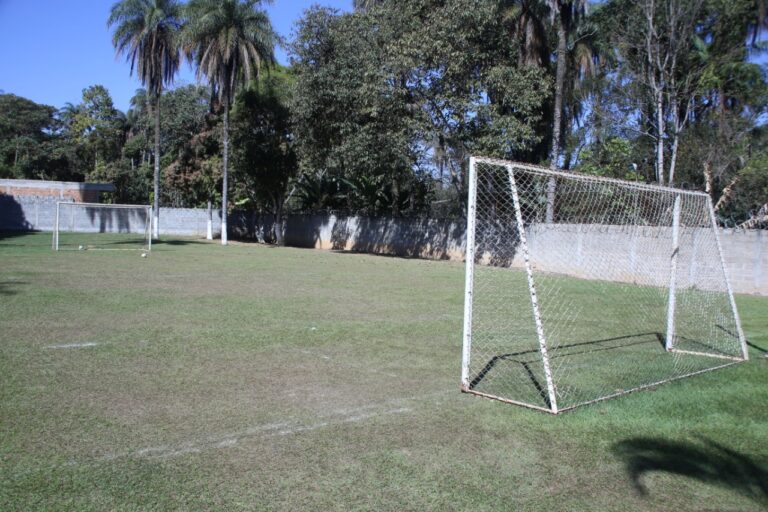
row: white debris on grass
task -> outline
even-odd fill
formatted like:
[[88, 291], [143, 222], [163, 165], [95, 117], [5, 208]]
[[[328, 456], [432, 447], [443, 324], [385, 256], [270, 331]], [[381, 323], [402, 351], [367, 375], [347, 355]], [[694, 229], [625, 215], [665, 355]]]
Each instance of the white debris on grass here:
[[100, 345], [100, 343], [92, 342], [86, 342], [82, 343], [74, 343], [64, 344], [50, 345], [45, 348], [52, 349], [74, 349], [87, 348], [94, 347]]

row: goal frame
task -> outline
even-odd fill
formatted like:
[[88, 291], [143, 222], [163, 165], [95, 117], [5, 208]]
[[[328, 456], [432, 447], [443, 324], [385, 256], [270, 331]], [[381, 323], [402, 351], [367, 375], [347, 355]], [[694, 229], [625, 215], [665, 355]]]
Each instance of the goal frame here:
[[57, 252], [61, 250], [60, 245], [60, 229], [61, 205], [70, 206], [76, 206], [88, 208], [96, 208], [135, 209], [145, 209], [147, 212], [147, 241], [146, 245], [139, 248], [94, 248], [91, 250], [138, 250], [147, 252], [151, 252], [154, 224], [153, 218], [154, 214], [153, 207], [149, 205], [108, 204], [102, 203], [59, 201], [56, 205], [52, 243], [52, 249]]
[[[464, 311], [462, 343], [461, 378], [460, 390], [464, 392], [553, 414], [557, 414], [580, 407], [662, 384], [741, 363], [749, 359], [747, 344], [724, 259], [714, 208], [710, 196], [704, 192], [694, 191], [563, 171], [528, 164], [478, 156], [470, 156], [469, 162], [465, 265]], [[514, 172], [515, 168], [544, 174], [554, 177], [610, 183], [647, 191], [671, 192], [675, 194], [672, 231], [672, 244], [670, 260], [670, 279], [667, 292], [667, 309], [665, 347], [666, 351], [723, 359], [723, 364], [683, 375], [678, 375], [623, 390], [571, 406], [560, 408], [557, 402], [556, 384], [553, 379], [549, 353], [536, 288], [536, 278], [530, 262], [529, 246]], [[543, 365], [549, 407], [544, 407], [471, 389], [470, 381], [470, 361], [472, 354], [472, 335], [475, 261], [476, 257], [477, 177], [477, 164], [485, 164], [504, 167], [507, 172], [522, 256], [528, 287], [531, 311], [534, 320], [538, 342], [538, 351]], [[719, 267], [722, 271], [730, 309], [734, 317], [741, 354], [741, 358], [720, 354], [714, 354], [677, 349], [674, 343], [676, 304], [676, 291], [675, 284], [679, 246], [680, 198], [685, 195], [704, 196], [717, 250]], [[546, 223], [551, 222], [548, 216]]]

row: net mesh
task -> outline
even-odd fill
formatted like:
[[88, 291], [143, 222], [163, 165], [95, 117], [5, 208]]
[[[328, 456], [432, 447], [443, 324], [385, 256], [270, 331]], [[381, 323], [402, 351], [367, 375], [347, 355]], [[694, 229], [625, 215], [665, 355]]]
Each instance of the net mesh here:
[[[470, 323], [463, 387], [467, 390], [556, 412], [654, 384], [731, 364], [745, 357], [739, 322], [721, 262], [719, 242], [710, 214], [709, 198], [703, 194], [583, 175], [560, 173], [511, 162], [477, 159], [473, 169], [474, 233]], [[671, 282], [674, 286], [673, 328], [667, 336]]]
[[142, 205], [118, 205], [63, 202], [59, 203], [53, 242], [55, 250], [151, 250], [151, 207]]

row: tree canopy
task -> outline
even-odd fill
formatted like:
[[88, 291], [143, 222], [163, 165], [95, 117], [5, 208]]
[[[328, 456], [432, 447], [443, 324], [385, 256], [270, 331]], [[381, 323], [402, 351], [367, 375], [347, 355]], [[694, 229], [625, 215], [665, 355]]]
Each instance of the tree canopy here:
[[[352, 13], [314, 6], [304, 13], [287, 45], [291, 65], [255, 72], [260, 64], [273, 61], [272, 45], [279, 42], [255, 0], [226, 2], [125, 0], [113, 9], [116, 45], [141, 72], [172, 67], [142, 58], [148, 29], [174, 22], [173, 42], [181, 42], [207, 84], [156, 89], [149, 77], [125, 114], [117, 112], [103, 86], [87, 87], [80, 102], [57, 109], [9, 94], [0, 94], [0, 176], [105, 180], [117, 184], [116, 200], [147, 202], [151, 195], [152, 159], [156, 154], [164, 176], [160, 204], [194, 206], [222, 200], [224, 117], [232, 109], [232, 204], [266, 212], [343, 210], [368, 215], [461, 216], [464, 206], [468, 155], [477, 154], [547, 165], [553, 161], [566, 170], [709, 191], [723, 225], [764, 226], [753, 219], [768, 201], [768, 155], [765, 125], [768, 101], [763, 34], [768, 22], [763, 0], [607, 0], [600, 2], [553, 0], [402, 0], [356, 1]], [[128, 16], [129, 7], [148, 7], [143, 18]], [[150, 16], [161, 3], [173, 17]], [[153, 98], [159, 91], [161, 116], [158, 122]], [[157, 145], [152, 144], [153, 122], [159, 124]]]

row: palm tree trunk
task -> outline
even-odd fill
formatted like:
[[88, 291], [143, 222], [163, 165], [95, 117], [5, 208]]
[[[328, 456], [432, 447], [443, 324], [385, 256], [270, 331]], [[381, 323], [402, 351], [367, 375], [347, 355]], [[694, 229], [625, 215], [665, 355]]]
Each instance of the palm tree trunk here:
[[557, 61], [555, 88], [555, 99], [553, 117], [553, 124], [552, 145], [550, 159], [550, 168], [556, 168], [560, 150], [561, 125], [562, 121], [564, 84], [566, 71], [567, 41], [567, 36], [565, 22], [560, 14], [557, 32], [558, 36]]
[[229, 105], [225, 103], [224, 108], [223, 155], [223, 170], [222, 193], [222, 210], [221, 215], [222, 219], [221, 230], [221, 241], [222, 245], [228, 245], [227, 226], [227, 209], [228, 196], [227, 192], [228, 188], [228, 169], [229, 135]]
[[[552, 144], [550, 158], [550, 169], [556, 170], [560, 151], [560, 141], [563, 106], [563, 95], [566, 67], [567, 36], [564, 17], [560, 12], [558, 18], [559, 19], [557, 31], [558, 36], [557, 59], [556, 77], [555, 86], [555, 99], [553, 117], [553, 123]], [[546, 222], [551, 224], [554, 220], [554, 208], [556, 189], [556, 182], [554, 176], [548, 180], [547, 194]]]
[[155, 239], [159, 239], [159, 206], [160, 184], [160, 101], [161, 93], [156, 94], [155, 109], [155, 125], [154, 129], [155, 133], [154, 150], [154, 174], [153, 179], [154, 183], [153, 216], [154, 235]]

